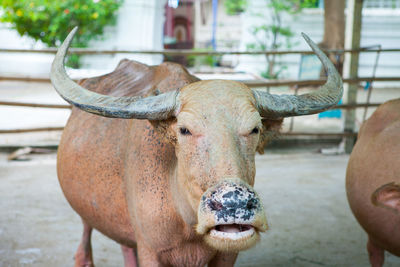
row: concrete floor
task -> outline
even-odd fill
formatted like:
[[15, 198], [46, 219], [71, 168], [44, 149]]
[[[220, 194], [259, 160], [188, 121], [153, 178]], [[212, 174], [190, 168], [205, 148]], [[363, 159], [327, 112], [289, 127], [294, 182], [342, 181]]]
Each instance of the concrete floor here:
[[[262, 236], [261, 242], [255, 247], [240, 254], [235, 266], [368, 266], [366, 250], [366, 236], [352, 216], [347, 203], [344, 188], [345, 169], [348, 159], [347, 155], [326, 156], [306, 150], [289, 152], [275, 151], [256, 158], [257, 169], [256, 188], [263, 200], [271, 229]], [[79, 242], [81, 234], [80, 218], [74, 213], [63, 196], [57, 181], [55, 165], [56, 161], [55, 154], [35, 156], [30, 161], [8, 162], [5, 154], [0, 154], [0, 266], [72, 266], [74, 252]], [[94, 231], [93, 242], [94, 256], [96, 266], [123, 266], [119, 245]], [[387, 253], [385, 267], [400, 266], [400, 259]]]
[[[236, 266], [369, 266], [365, 249], [366, 236], [356, 222], [348, 207], [344, 190], [344, 177], [348, 156], [325, 156], [304, 150], [294, 152], [274, 151], [270, 154], [257, 157], [257, 169], [256, 188], [263, 199], [271, 229], [263, 236], [261, 242], [251, 250], [240, 253]], [[73, 266], [73, 253], [78, 245], [81, 234], [81, 225], [79, 217], [74, 213], [63, 196], [57, 181], [55, 168], [56, 160], [55, 154], [49, 155], [34, 156], [31, 161], [17, 162], [7, 162], [5, 154], [0, 154], [0, 266]], [[8, 114], [0, 117], [0, 129], [6, 129], [54, 126], [63, 126], [69, 115], [69, 110], [24, 108], [0, 106], [0, 114]], [[5, 82], [0, 82], [1, 100], [44, 103], [65, 103], [56, 93], [50, 84], [36, 83]], [[122, 257], [118, 244], [95, 232], [93, 238], [93, 247], [96, 266], [122, 266]], [[57, 145], [61, 134], [59, 131], [21, 134], [1, 134], [0, 139], [0, 147], [4, 146]], [[315, 115], [295, 118], [294, 131], [341, 131], [342, 120], [319, 120]], [[374, 90], [373, 102], [382, 102], [392, 98], [400, 97], [400, 91], [395, 89]], [[400, 266], [400, 259], [387, 253], [386, 266]], [[365, 102], [365, 92], [359, 90], [359, 102]], [[357, 119], [361, 116], [363, 110], [359, 108]], [[290, 121], [286, 119], [285, 130]], [[358, 119], [357, 126], [362, 122]]]

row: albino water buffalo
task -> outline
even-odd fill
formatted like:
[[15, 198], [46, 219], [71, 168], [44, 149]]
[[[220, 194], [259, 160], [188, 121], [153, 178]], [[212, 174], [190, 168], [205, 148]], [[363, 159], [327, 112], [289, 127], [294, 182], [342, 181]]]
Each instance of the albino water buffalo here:
[[76, 29], [73, 30], [60, 48], [53, 63], [51, 75], [52, 83], [62, 97], [75, 106], [63, 134], [58, 153], [58, 177], [64, 193], [73, 209], [81, 216], [84, 226], [83, 238], [75, 256], [75, 266], [93, 266], [90, 240], [91, 230], [94, 228], [122, 245], [126, 266], [135, 266], [137, 261], [144, 266], [233, 266], [238, 252], [254, 245], [259, 238], [259, 233], [267, 230], [267, 222], [262, 203], [253, 188], [255, 175], [255, 150], [263, 151], [264, 145], [279, 128], [284, 117], [317, 113], [335, 105], [342, 97], [342, 81], [334, 66], [310, 39], [304, 37], [322, 62], [328, 74], [327, 83], [314, 92], [298, 96], [272, 95], [263, 91], [253, 91], [240, 82], [217, 80], [201, 81], [187, 72], [182, 66], [171, 63], [164, 63], [158, 66], [149, 66], [126, 60], [122, 61], [114, 72], [100, 77], [83, 80], [78, 85], [68, 77], [64, 69], [63, 61]]
[[383, 265], [384, 259], [384, 249], [400, 257], [400, 214], [398, 213], [400, 206], [400, 99], [396, 99], [388, 102], [380, 106], [366, 122], [362, 126], [359, 132], [357, 142], [352, 152], [347, 168], [346, 185], [348, 200], [351, 208], [357, 220], [367, 233], [368, 237], [367, 249], [371, 265], [375, 267]]

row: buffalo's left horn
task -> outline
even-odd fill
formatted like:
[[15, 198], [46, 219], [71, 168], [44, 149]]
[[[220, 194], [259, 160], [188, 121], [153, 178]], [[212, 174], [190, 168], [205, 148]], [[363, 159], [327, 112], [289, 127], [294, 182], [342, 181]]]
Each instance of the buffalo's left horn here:
[[262, 117], [274, 119], [275, 118], [279, 118], [312, 114], [321, 112], [337, 104], [341, 99], [343, 92], [343, 85], [342, 80], [334, 65], [319, 48], [306, 34], [302, 33], [303, 37], [321, 61], [327, 73], [327, 82], [322, 86], [317, 91], [297, 96], [293, 95], [274, 95], [267, 92], [253, 90], [253, 94], [255, 97], [258, 111]]
[[51, 80], [53, 85], [57, 91], [66, 101], [83, 110], [92, 113], [107, 117], [120, 118], [130, 118], [156, 120], [163, 120], [172, 117], [176, 108], [178, 91], [164, 93], [156, 96], [142, 97], [116, 97], [99, 94], [88, 90], [82, 87], [69, 78], [64, 67], [64, 59], [73, 38], [78, 28], [76, 26], [69, 34], [59, 49], [52, 64], [51, 73]]

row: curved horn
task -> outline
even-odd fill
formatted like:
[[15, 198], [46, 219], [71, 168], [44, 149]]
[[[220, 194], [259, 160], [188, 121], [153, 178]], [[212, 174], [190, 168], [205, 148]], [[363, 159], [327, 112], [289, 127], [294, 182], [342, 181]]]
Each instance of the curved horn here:
[[302, 33], [303, 37], [318, 57], [322, 63], [328, 76], [327, 81], [319, 90], [309, 93], [297, 96], [293, 95], [274, 95], [261, 91], [253, 90], [253, 94], [256, 100], [257, 108], [262, 117], [274, 119], [275, 118], [281, 118], [285, 117], [307, 115], [321, 112], [337, 104], [341, 99], [343, 92], [343, 84], [340, 76], [335, 67], [325, 54], [320, 49], [306, 34]]
[[99, 94], [88, 90], [75, 83], [67, 74], [64, 67], [64, 59], [73, 38], [78, 28], [76, 26], [69, 34], [59, 49], [52, 64], [51, 73], [51, 80], [53, 85], [59, 94], [68, 102], [85, 111], [107, 117], [118, 118], [130, 118], [156, 120], [162, 120], [167, 119], [173, 116], [177, 105], [177, 97], [178, 91], [169, 92], [155, 96], [143, 97], [116, 97]]

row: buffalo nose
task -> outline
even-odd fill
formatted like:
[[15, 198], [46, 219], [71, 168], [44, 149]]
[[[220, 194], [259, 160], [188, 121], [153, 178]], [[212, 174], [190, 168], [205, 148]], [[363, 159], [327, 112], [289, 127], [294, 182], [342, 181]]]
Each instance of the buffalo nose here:
[[204, 206], [217, 217], [217, 221], [232, 222], [242, 222], [247, 221], [253, 218], [257, 212], [261, 211], [262, 206], [259, 198], [252, 188], [248, 185], [242, 182], [230, 181], [224, 181], [208, 192], [207, 196], [204, 197], [202, 201]]
[[257, 208], [259, 204], [259, 200], [255, 196], [254, 192], [250, 193], [248, 197], [244, 196], [243, 191], [239, 189], [236, 189], [231, 191], [226, 192], [220, 197], [212, 198], [208, 200], [209, 207], [213, 211], [220, 211], [224, 209], [246, 209], [251, 210]]

